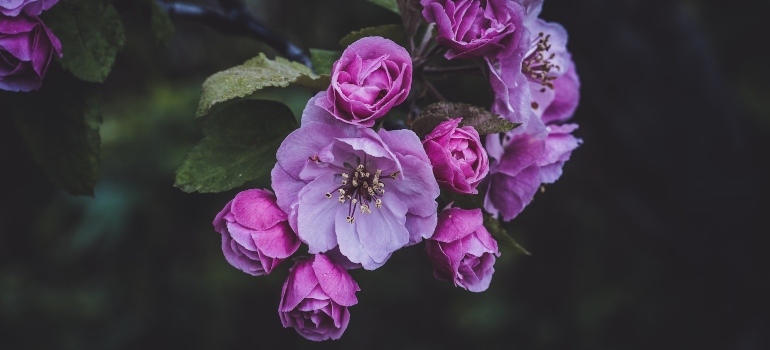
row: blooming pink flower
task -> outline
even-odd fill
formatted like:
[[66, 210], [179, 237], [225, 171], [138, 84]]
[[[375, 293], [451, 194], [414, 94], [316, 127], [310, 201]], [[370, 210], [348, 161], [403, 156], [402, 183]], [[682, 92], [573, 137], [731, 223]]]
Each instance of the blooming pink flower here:
[[434, 266], [434, 274], [436, 278], [442, 280], [453, 281], [455, 285], [473, 292], [482, 292], [488, 288], [494, 271], [495, 256], [500, 256], [497, 243], [483, 225], [483, 215], [480, 209], [466, 210], [455, 208], [449, 208], [442, 211], [439, 216], [436, 232], [426, 243], [426, 249], [429, 257]]
[[572, 136], [571, 132], [578, 128], [575, 123], [565, 125], [551, 125], [546, 128], [547, 136], [535, 135], [529, 133], [517, 134], [510, 132], [501, 135], [488, 135], [486, 142], [487, 149], [490, 157], [494, 159], [491, 167], [484, 204], [484, 210], [496, 216], [500, 215], [506, 221], [513, 219], [529, 204], [542, 183], [553, 183], [561, 176], [563, 164], [569, 159], [571, 152], [579, 146], [583, 141]]
[[436, 23], [438, 34], [436, 39], [438, 43], [450, 49], [444, 56], [448, 59], [472, 59], [483, 56], [500, 58], [509, 56], [516, 49], [516, 44], [523, 34], [522, 25], [524, 10], [521, 5], [515, 2], [506, 0], [421, 0], [423, 17], [430, 23]]
[[29, 91], [39, 89], [50, 62], [54, 54], [61, 56], [61, 43], [37, 16], [29, 16], [25, 14], [19, 14], [15, 17], [9, 17], [0, 13], [0, 89], [12, 91]]
[[526, 26], [530, 38], [521, 42], [528, 45], [520, 45], [511, 56], [501, 60], [487, 59], [490, 69], [490, 83], [496, 96], [491, 110], [511, 121], [524, 124], [517, 132], [528, 130], [542, 132], [546, 124], [565, 121], [571, 117], [577, 106], [579, 98], [579, 80], [567, 48], [567, 34], [563, 27], [556, 23], [549, 23], [536, 18], [525, 22]]
[[37, 16], [41, 14], [43, 10], [47, 10], [57, 3], [60, 0], [0, 0], [0, 14], [12, 17], [19, 15], [22, 11], [29, 16]]
[[429, 134], [425, 138], [423, 142], [424, 147], [433, 167], [433, 171], [440, 186], [458, 193], [478, 193], [476, 187], [484, 178], [487, 174], [489, 169], [489, 161], [486, 152], [481, 144], [478, 132], [471, 126], [457, 127], [463, 118], [456, 118], [441, 123]]
[[228, 262], [233, 266], [244, 272], [255, 276], [269, 274], [273, 269], [297, 250], [301, 243], [287, 222], [287, 215], [277, 206], [275, 196], [268, 190], [252, 189], [238, 193], [224, 208], [216, 217], [213, 223], [215, 228], [222, 236], [222, 250]]
[[341, 254], [351, 261], [371, 270], [383, 265], [394, 251], [432, 235], [436, 222], [437, 198], [439, 191], [429, 160], [418, 137], [411, 130], [375, 131], [340, 122], [325, 110], [317, 106], [316, 101], [326, 98], [327, 92], [321, 92], [309, 101], [303, 113], [301, 127], [289, 135], [282, 143], [277, 153], [277, 163], [272, 172], [272, 184], [276, 192], [278, 205], [289, 214], [289, 222], [303, 242], [307, 243], [311, 254], [328, 251], [338, 246]]
[[334, 63], [331, 74], [331, 83], [324, 98], [316, 100], [317, 105], [327, 110], [339, 120], [350, 124], [369, 127], [374, 125], [374, 121], [383, 116], [394, 106], [403, 102], [409, 94], [412, 80], [412, 62], [411, 58], [406, 50], [392, 41], [381, 37], [365, 37], [351, 44], [343, 53], [340, 59]]
[[309, 340], [320, 341], [331, 339], [339, 339], [348, 325], [350, 317], [348, 307], [357, 304], [356, 292], [361, 290], [357, 284], [343, 267], [332, 261], [322, 253], [310, 258], [298, 259], [292, 268], [286, 281], [283, 285], [280, 304], [278, 311], [284, 328], [293, 327], [301, 335]]

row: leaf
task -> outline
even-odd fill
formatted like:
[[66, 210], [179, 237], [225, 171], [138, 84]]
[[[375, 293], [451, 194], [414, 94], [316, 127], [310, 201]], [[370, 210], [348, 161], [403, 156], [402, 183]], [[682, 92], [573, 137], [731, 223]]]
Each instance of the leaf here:
[[524, 248], [513, 239], [501, 225], [499, 221], [490, 215], [486, 214], [484, 216], [484, 226], [490, 233], [493, 237], [503, 244], [507, 246], [518, 250], [527, 256], [532, 254]]
[[422, 7], [419, 0], [397, 0], [398, 8], [402, 16], [402, 19], [406, 34], [409, 37], [413, 37], [416, 33], [422, 21]]
[[330, 74], [332, 69], [333, 64], [339, 59], [342, 53], [340, 51], [336, 51], [316, 49], [309, 49], [311, 55], [311, 59], [313, 66], [318, 74]]
[[34, 159], [42, 168], [53, 183], [73, 195], [93, 195], [99, 171], [100, 136], [99, 129], [102, 118], [99, 103], [98, 87], [78, 80], [73, 76], [63, 71], [54, 72], [50, 69], [44, 86], [40, 91], [27, 94], [20, 98], [14, 111], [16, 125]]
[[285, 87], [290, 84], [319, 91], [326, 90], [330, 83], [330, 78], [326, 76], [317, 76], [307, 67], [299, 63], [289, 61], [283, 58], [278, 57], [274, 60], [270, 60], [261, 52], [260, 55], [247, 61], [243, 64], [217, 73], [211, 76], [203, 83], [200, 102], [196, 113], [196, 117], [203, 117], [208, 115], [216, 109], [226, 106], [225, 102], [236, 102], [265, 87]]
[[150, 27], [154, 34], [158, 45], [167, 46], [173, 38], [175, 34], [175, 29], [167, 13], [153, 0], [146, 0], [150, 8]]
[[62, 66], [80, 79], [91, 82], [103, 82], [110, 72], [118, 52], [122, 47], [125, 40], [124, 31], [121, 19], [115, 8], [108, 1], [80, 0], [70, 0], [61, 2], [42, 14], [44, 22], [61, 41], [63, 56], [60, 61]]
[[425, 107], [415, 119], [412, 126], [412, 130], [421, 138], [428, 134], [439, 124], [450, 119], [459, 118], [464, 118], [459, 126], [473, 126], [480, 135], [484, 135], [509, 131], [521, 125], [506, 120], [480, 107], [462, 103], [438, 102]]
[[270, 172], [276, 161], [276, 152], [283, 139], [298, 126], [289, 108], [279, 102], [262, 100], [244, 100], [221, 109], [205, 121], [203, 129], [204, 137], [190, 152], [182, 166], [178, 169], [175, 185], [186, 192], [198, 192], [205, 193], [225, 191], [242, 185], [247, 181], [256, 179]]
[[392, 40], [397, 43], [402, 42], [406, 39], [403, 26], [399, 24], [391, 24], [381, 26], [364, 28], [358, 31], [354, 31], [342, 38], [339, 42], [340, 46], [345, 47], [362, 38], [372, 36], [380, 36]]
[[400, 14], [399, 9], [399, 7], [396, 1], [397, 0], [366, 0], [369, 2], [382, 7], [391, 11], [397, 14]]

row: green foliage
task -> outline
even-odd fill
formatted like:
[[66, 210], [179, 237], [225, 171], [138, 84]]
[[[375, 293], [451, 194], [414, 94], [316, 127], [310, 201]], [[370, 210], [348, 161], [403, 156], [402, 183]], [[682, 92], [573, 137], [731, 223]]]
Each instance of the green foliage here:
[[484, 226], [496, 240], [504, 245], [517, 250], [526, 255], [531, 255], [531, 253], [524, 248], [513, 239], [501, 225], [499, 221], [490, 215], [486, 214], [484, 216]]
[[404, 28], [401, 24], [391, 24], [381, 26], [364, 28], [358, 31], [354, 31], [342, 38], [339, 42], [340, 46], [345, 47], [362, 38], [372, 36], [380, 36], [394, 41], [398, 43], [402, 42], [406, 39]]
[[69, 0], [60, 2], [49, 10], [44, 12], [42, 16], [46, 24], [61, 41], [63, 53], [60, 64], [80, 79], [91, 82], [103, 82], [109, 74], [117, 54], [122, 47], [125, 40], [124, 31], [121, 19], [115, 8], [108, 1], [94, 0]]
[[220, 110], [207, 119], [203, 127], [204, 139], [195, 146], [177, 172], [175, 185], [186, 192], [198, 192], [205, 193], [225, 191], [242, 185], [247, 181], [254, 180], [270, 172], [276, 161], [275, 154], [283, 139], [298, 126], [289, 108], [278, 102], [261, 100], [245, 100], [228, 106]]
[[321, 74], [330, 74], [334, 62], [338, 60], [341, 56], [341, 52], [339, 51], [324, 50], [311, 48], [309, 50], [311, 55], [311, 59], [316, 73]]
[[369, 2], [375, 4], [391, 11], [397, 14], [400, 14], [399, 9], [399, 7], [396, 0], [366, 0]]
[[256, 91], [268, 87], [285, 87], [290, 84], [319, 91], [327, 89], [330, 83], [329, 76], [317, 76], [307, 67], [299, 63], [289, 61], [283, 58], [278, 57], [274, 60], [270, 60], [262, 52], [260, 55], [247, 61], [243, 64], [217, 73], [211, 76], [203, 83], [200, 102], [196, 113], [196, 117], [205, 117], [217, 109], [247, 97]]
[[459, 118], [464, 118], [459, 126], [473, 126], [480, 135], [504, 132], [509, 131], [521, 125], [519, 124], [510, 122], [480, 107], [462, 103], [439, 102], [426, 106], [415, 119], [412, 126], [413, 131], [421, 138], [429, 133], [439, 124], [450, 119]]
[[17, 127], [34, 159], [43, 169], [51, 181], [73, 195], [92, 195], [99, 171], [100, 136], [99, 129], [102, 118], [99, 106], [99, 96], [95, 85], [80, 81], [65, 72], [59, 72], [61, 77], [50, 74], [46, 85], [40, 91], [19, 96], [18, 102], [12, 105]]
[[175, 28], [167, 14], [154, 0], [146, 0], [150, 9], [150, 26], [155, 36], [157, 43], [164, 46], [168, 45], [175, 35]]

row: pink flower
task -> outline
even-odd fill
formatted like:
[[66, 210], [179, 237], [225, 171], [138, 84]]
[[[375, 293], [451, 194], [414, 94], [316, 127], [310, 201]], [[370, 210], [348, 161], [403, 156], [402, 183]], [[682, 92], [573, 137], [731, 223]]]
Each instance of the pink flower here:
[[381, 37], [365, 37], [351, 44], [343, 53], [340, 59], [334, 63], [331, 74], [331, 83], [325, 97], [316, 101], [317, 105], [327, 110], [339, 120], [353, 125], [369, 127], [374, 125], [374, 121], [383, 116], [394, 106], [403, 102], [409, 94], [412, 80], [412, 60], [406, 50], [392, 41]]
[[568, 37], [565, 29], [557, 23], [549, 23], [536, 18], [525, 22], [525, 26], [530, 35], [521, 42], [528, 45], [519, 46], [513, 55], [500, 60], [492, 59], [487, 60], [490, 70], [490, 82], [496, 97], [490, 110], [511, 121], [524, 124], [516, 131], [531, 130], [542, 132], [547, 124], [566, 121], [572, 116], [578, 104], [580, 83], [569, 52], [566, 47]]
[[561, 176], [564, 163], [569, 159], [571, 154], [583, 141], [570, 134], [578, 127], [575, 123], [565, 125], [550, 125], [546, 127], [547, 136], [535, 135], [529, 133], [515, 134], [508, 132], [501, 137], [497, 135], [487, 135], [486, 145], [489, 155], [494, 160], [491, 164], [488, 184], [484, 204], [484, 209], [491, 214], [502, 216], [503, 220], [508, 221], [516, 217], [532, 200], [539, 187], [544, 183], [553, 183]]
[[12, 17], [19, 15], [22, 11], [29, 16], [37, 16], [41, 14], [43, 10], [47, 10], [57, 3], [60, 0], [2, 0], [0, 3], [0, 14]]
[[278, 265], [296, 251], [301, 243], [287, 222], [287, 215], [277, 206], [275, 196], [268, 190], [252, 189], [238, 193], [224, 208], [216, 217], [213, 223], [215, 230], [222, 235], [222, 250], [228, 262], [233, 266], [249, 274], [256, 276], [268, 274]]
[[487, 154], [481, 143], [478, 132], [471, 126], [457, 127], [463, 118], [456, 118], [441, 123], [424, 139], [423, 145], [433, 167], [433, 171], [440, 186], [458, 193], [478, 193], [476, 188], [488, 173], [489, 165]]
[[328, 112], [316, 105], [316, 101], [325, 98], [326, 92], [321, 92], [309, 101], [303, 113], [301, 127], [289, 135], [282, 143], [277, 153], [277, 163], [272, 172], [272, 185], [276, 192], [278, 205], [289, 214], [289, 222], [303, 242], [307, 243], [311, 254], [326, 252], [338, 247], [341, 254], [352, 262], [371, 270], [383, 265], [395, 251], [407, 245], [414, 244], [432, 235], [436, 224], [436, 213], [439, 190], [429, 160], [418, 137], [410, 130], [376, 131], [340, 122]]
[[309, 340], [320, 341], [331, 339], [339, 339], [347, 327], [350, 317], [348, 307], [357, 304], [356, 292], [361, 290], [345, 269], [322, 254], [318, 254], [311, 258], [298, 259], [294, 266], [290, 270], [289, 276], [283, 286], [280, 304], [278, 309], [282, 324], [285, 328], [292, 327], [301, 335]]
[[450, 49], [444, 56], [448, 59], [472, 59], [483, 56], [500, 58], [509, 56], [514, 50], [523, 33], [522, 26], [524, 11], [521, 5], [515, 2], [506, 0], [420, 0], [423, 7], [423, 17], [430, 23], [436, 23], [438, 34], [436, 39], [438, 43]]
[[37, 16], [29, 16], [25, 14], [20, 14], [15, 17], [9, 17], [0, 13], [0, 89], [12, 91], [29, 91], [39, 89], [50, 62], [54, 54], [61, 57], [61, 43]]
[[447, 208], [440, 213], [435, 233], [432, 238], [426, 241], [426, 247], [428, 256], [433, 264], [435, 277], [440, 280], [454, 281], [455, 286], [459, 286], [472, 292], [481, 292], [487, 289], [490, 283], [494, 270], [495, 257], [500, 255], [497, 243], [483, 225], [483, 216], [480, 209], [466, 210], [455, 208]]

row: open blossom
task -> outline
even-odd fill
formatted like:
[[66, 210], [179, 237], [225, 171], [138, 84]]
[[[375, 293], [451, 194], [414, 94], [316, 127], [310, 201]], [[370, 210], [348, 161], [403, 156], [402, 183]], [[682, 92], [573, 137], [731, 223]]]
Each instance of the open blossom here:
[[222, 236], [222, 249], [226, 259], [233, 266], [244, 272], [255, 276], [269, 274], [274, 268], [298, 249], [300, 242], [288, 224], [286, 214], [277, 206], [275, 196], [268, 190], [251, 189], [238, 193], [224, 208], [216, 217], [213, 223], [214, 227]]
[[320, 341], [331, 339], [339, 339], [348, 325], [350, 317], [348, 307], [357, 304], [356, 292], [361, 290], [357, 284], [343, 267], [331, 260], [323, 254], [318, 254], [310, 258], [298, 259], [294, 266], [290, 269], [289, 275], [283, 286], [278, 313], [285, 328], [292, 327], [301, 335], [309, 340]]
[[437, 279], [451, 281], [458, 286], [473, 292], [480, 292], [488, 289], [494, 270], [495, 256], [500, 256], [497, 243], [483, 225], [483, 215], [480, 209], [466, 210], [455, 208], [447, 208], [440, 213], [436, 231], [432, 238], [426, 241], [426, 249], [429, 257], [434, 266], [434, 274]]
[[12, 17], [19, 15], [22, 11], [26, 14], [32, 16], [37, 16], [41, 14], [43, 10], [47, 10], [57, 3], [60, 0], [0, 0], [0, 14]]
[[411, 58], [406, 50], [391, 40], [380, 37], [365, 37], [351, 44], [343, 53], [340, 59], [333, 65], [331, 75], [331, 83], [324, 98], [318, 99], [316, 103], [331, 113], [336, 118], [343, 122], [355, 125], [369, 127], [374, 125], [375, 120], [383, 116], [394, 106], [403, 102], [409, 94], [412, 80], [412, 62]]
[[436, 179], [441, 187], [460, 193], [478, 193], [476, 188], [488, 173], [489, 165], [487, 154], [481, 143], [478, 132], [471, 126], [457, 127], [463, 118], [456, 118], [443, 122], [435, 127], [433, 131], [424, 138], [423, 145], [431, 162]]
[[0, 13], [0, 89], [12, 91], [29, 91], [39, 89], [53, 55], [61, 56], [61, 43], [38, 17], [21, 14], [12, 18]]
[[487, 135], [486, 145], [489, 155], [494, 160], [491, 164], [488, 186], [484, 202], [484, 209], [495, 216], [499, 215], [506, 221], [513, 219], [531, 202], [542, 183], [553, 183], [561, 176], [563, 164], [569, 159], [572, 151], [578, 147], [582, 140], [576, 138], [570, 133], [578, 128], [576, 124], [550, 125], [546, 127], [546, 135], [529, 133], [515, 134], [509, 132], [502, 135]]
[[303, 113], [301, 126], [284, 140], [277, 153], [277, 163], [272, 172], [272, 183], [276, 193], [278, 205], [289, 214], [289, 222], [303, 242], [307, 243], [311, 254], [328, 251], [338, 247], [341, 254], [352, 262], [371, 270], [383, 265], [393, 252], [407, 245], [416, 243], [432, 235], [436, 224], [436, 213], [439, 190], [428, 158], [418, 137], [410, 130], [375, 131], [340, 122], [328, 112], [316, 105], [316, 101], [326, 97], [327, 92], [321, 92], [309, 101]]
[[436, 41], [450, 50], [444, 56], [448, 59], [472, 59], [484, 56], [502, 58], [510, 55], [514, 50], [523, 33], [522, 22], [525, 12], [521, 5], [515, 2], [506, 0], [420, 0], [424, 8], [422, 12], [424, 18], [430, 23], [436, 23], [437, 33]]
[[529, 129], [543, 131], [546, 124], [557, 121], [563, 121], [572, 116], [579, 100], [579, 81], [566, 45], [568, 36], [563, 27], [556, 23], [550, 23], [534, 18], [529, 13], [524, 23], [528, 33], [520, 45], [511, 56], [501, 60], [487, 59], [490, 70], [490, 83], [496, 96], [491, 109], [510, 121], [523, 124], [518, 132]]

